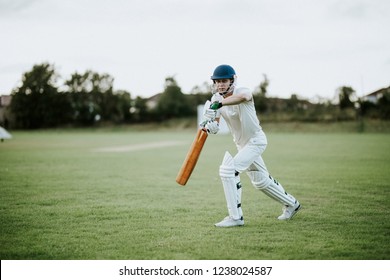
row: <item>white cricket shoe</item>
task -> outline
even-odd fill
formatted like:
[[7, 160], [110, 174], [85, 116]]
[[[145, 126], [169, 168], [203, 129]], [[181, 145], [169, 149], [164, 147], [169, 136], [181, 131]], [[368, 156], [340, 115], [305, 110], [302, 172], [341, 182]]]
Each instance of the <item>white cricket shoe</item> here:
[[301, 207], [300, 203], [296, 200], [294, 206], [285, 206], [282, 208], [283, 212], [278, 218], [280, 220], [288, 220], [292, 218], [300, 209]]
[[244, 225], [244, 221], [242, 217], [240, 218], [242, 219], [233, 219], [232, 217], [228, 216], [227, 216], [220, 222], [215, 224], [216, 227], [227, 227], [242, 226]]

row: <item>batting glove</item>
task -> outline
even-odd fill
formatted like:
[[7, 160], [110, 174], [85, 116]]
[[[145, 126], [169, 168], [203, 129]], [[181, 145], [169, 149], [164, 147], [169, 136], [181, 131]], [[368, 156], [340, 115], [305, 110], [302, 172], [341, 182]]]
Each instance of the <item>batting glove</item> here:
[[214, 120], [216, 118], [216, 114], [217, 112], [215, 110], [207, 108], [208, 109], [205, 109], [203, 117], [204, 117], [204, 120], [211, 121], [209, 120]]
[[216, 110], [222, 107], [222, 105], [223, 107], [222, 102], [216, 101], [214, 102], [210, 105], [210, 109], [215, 110]]
[[209, 123], [208, 121], [204, 127], [206, 130], [208, 134], [217, 134], [217, 133], [219, 130], [219, 125], [217, 121], [209, 121]]

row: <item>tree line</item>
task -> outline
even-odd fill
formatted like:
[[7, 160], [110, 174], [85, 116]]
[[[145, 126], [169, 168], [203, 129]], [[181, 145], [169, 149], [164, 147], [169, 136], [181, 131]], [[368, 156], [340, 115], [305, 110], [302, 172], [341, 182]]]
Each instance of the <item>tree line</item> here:
[[[25, 129], [32, 129], [71, 126], [77, 126], [86, 127], [104, 123], [117, 124], [124, 124], [154, 122], [160, 122], [174, 118], [195, 117], [197, 113], [197, 104], [204, 104], [211, 95], [211, 91], [207, 83], [193, 88], [190, 93], [184, 94], [174, 77], [166, 77], [163, 91], [150, 98], [134, 97], [126, 90], [114, 90], [113, 84], [114, 78], [108, 74], [100, 74], [91, 70], [81, 73], [75, 72], [62, 84], [58, 86], [58, 80], [60, 76], [53, 65], [48, 63], [44, 63], [33, 66], [31, 70], [23, 74], [20, 85], [11, 91], [11, 103], [6, 111], [5, 116], [7, 127]], [[263, 79], [253, 93], [257, 112], [263, 117], [272, 120], [293, 121], [327, 121], [350, 120], [366, 116], [384, 119], [390, 119], [390, 91], [386, 91], [376, 104], [356, 98], [355, 91], [350, 87], [339, 87], [338, 92], [339, 102], [336, 104], [330, 100], [324, 100], [314, 103], [299, 98], [297, 94], [292, 94], [290, 99], [271, 98], [267, 96], [267, 89], [269, 82], [267, 76], [263, 74]]]

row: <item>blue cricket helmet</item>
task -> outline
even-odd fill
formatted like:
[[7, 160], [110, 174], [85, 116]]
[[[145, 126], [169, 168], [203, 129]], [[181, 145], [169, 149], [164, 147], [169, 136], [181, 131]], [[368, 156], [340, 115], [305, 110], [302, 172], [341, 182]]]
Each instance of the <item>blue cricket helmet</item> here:
[[223, 79], [234, 79], [236, 74], [234, 69], [229, 65], [223, 64], [224, 65], [220, 65], [217, 67], [215, 69], [212, 76], [211, 77], [212, 80]]

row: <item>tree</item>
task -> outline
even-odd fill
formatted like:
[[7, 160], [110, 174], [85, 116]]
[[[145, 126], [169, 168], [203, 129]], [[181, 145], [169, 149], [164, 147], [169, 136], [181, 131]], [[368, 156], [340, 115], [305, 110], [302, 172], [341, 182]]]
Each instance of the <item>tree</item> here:
[[386, 91], [380, 99], [379, 97], [378, 104], [380, 117], [383, 119], [389, 120], [390, 118], [390, 86]]
[[132, 116], [132, 119], [137, 122], [145, 122], [150, 120], [150, 116], [147, 105], [147, 100], [139, 96], [137, 96], [131, 103], [130, 112]]
[[[67, 88], [67, 92], [74, 112], [73, 118], [75, 122], [84, 125], [90, 125], [94, 123], [98, 120], [107, 121], [117, 121], [123, 117], [123, 113], [118, 106], [118, 96], [114, 96], [113, 91], [113, 77], [107, 74], [101, 74], [88, 70], [84, 74], [74, 73], [69, 80], [65, 82]], [[130, 108], [130, 101], [128, 105]]]
[[165, 80], [165, 89], [157, 103], [156, 112], [160, 120], [164, 120], [169, 119], [174, 117], [178, 117], [189, 116], [191, 113], [191, 107], [181, 90], [181, 89], [177, 84], [176, 80], [172, 77], [167, 77]]
[[53, 127], [67, 122], [70, 120], [71, 108], [69, 103], [64, 94], [59, 92], [56, 83], [57, 79], [59, 76], [55, 70], [54, 66], [47, 63], [45, 63], [38, 65], [34, 65], [31, 71], [23, 74], [21, 86], [14, 89], [12, 93], [11, 110], [15, 120], [15, 126], [21, 128], [32, 129], [49, 127]]
[[262, 113], [267, 111], [268, 108], [267, 103], [267, 99], [266, 95], [267, 93], [267, 89], [269, 85], [269, 80], [266, 75], [267, 74], [263, 74], [263, 80], [260, 84], [254, 91], [254, 98], [255, 106], [257, 111]]
[[128, 92], [124, 90], [121, 90], [114, 92], [114, 95], [117, 99], [118, 116], [117, 117], [116, 122], [131, 122], [132, 120], [132, 115], [130, 111], [132, 101], [131, 98], [131, 94]]
[[344, 110], [345, 109], [350, 108], [354, 108], [354, 102], [351, 100], [354, 96], [355, 92], [352, 87], [343, 86], [338, 89], [339, 105], [340, 109]]
[[83, 125], [90, 125], [94, 123], [96, 114], [94, 101], [91, 94], [92, 88], [90, 80], [90, 72], [87, 71], [86, 73], [80, 74], [76, 72], [72, 74], [69, 80], [65, 81], [65, 85], [67, 88], [67, 93], [69, 97], [70, 102], [73, 109], [73, 122]]
[[300, 107], [300, 101], [297, 95], [298, 94], [292, 94], [290, 98], [286, 100], [287, 110], [287, 111], [291, 112], [295, 112], [299, 111]]

